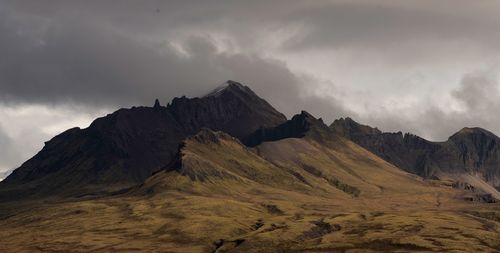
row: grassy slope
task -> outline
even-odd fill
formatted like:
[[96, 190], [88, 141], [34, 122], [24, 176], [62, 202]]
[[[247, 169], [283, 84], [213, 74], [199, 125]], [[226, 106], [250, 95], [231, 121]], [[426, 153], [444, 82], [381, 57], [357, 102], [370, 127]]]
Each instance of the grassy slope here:
[[[127, 194], [107, 198], [43, 203], [18, 203], [0, 206], [0, 252], [64, 252], [68, 251], [81, 252], [215, 252], [301, 252], [407, 252], [412, 251], [463, 252], [490, 252], [499, 251], [500, 206], [472, 204], [456, 199], [461, 192], [436, 184], [431, 184], [401, 171], [354, 144], [343, 139], [326, 147], [308, 139], [287, 139], [262, 145], [254, 149], [248, 149], [230, 137], [219, 134], [214, 143], [213, 138], [189, 138], [183, 150], [183, 166], [176, 171], [158, 173]], [[360, 190], [358, 198], [327, 181], [330, 177]]]

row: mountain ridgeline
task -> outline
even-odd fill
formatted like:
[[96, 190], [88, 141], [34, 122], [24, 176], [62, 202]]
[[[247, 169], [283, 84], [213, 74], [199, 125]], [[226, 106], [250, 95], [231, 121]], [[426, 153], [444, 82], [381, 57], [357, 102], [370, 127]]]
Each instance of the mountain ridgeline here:
[[431, 142], [412, 134], [384, 133], [375, 128], [359, 124], [350, 119], [339, 119], [329, 126], [304, 110], [289, 120], [247, 87], [237, 82], [229, 81], [204, 97], [196, 98], [176, 97], [165, 107], [157, 100], [152, 107], [137, 107], [122, 109], [94, 121], [88, 128], [67, 130], [46, 143], [41, 151], [18, 168], [0, 184], [0, 252], [259, 252], [500, 252], [498, 230], [500, 220], [498, 184], [499, 138], [482, 129], [465, 128], [444, 142]]
[[[144, 183], [154, 174], [166, 175], [167, 181], [173, 184], [172, 178], [178, 178], [178, 173], [193, 180], [208, 180], [217, 181], [223, 178], [231, 178], [248, 184], [248, 180], [261, 184], [305, 191], [320, 188], [322, 192], [339, 191], [352, 197], [390, 189], [404, 189], [401, 184], [394, 188], [378, 178], [395, 178], [395, 182], [405, 182], [420, 190], [422, 184], [404, 173], [408, 172], [427, 178], [445, 178], [477, 185], [475, 178], [490, 183], [477, 188], [497, 196], [498, 192], [493, 187], [499, 188], [500, 139], [488, 131], [477, 128], [465, 128], [451, 137], [445, 142], [432, 142], [411, 134], [393, 133], [384, 133], [375, 128], [359, 124], [349, 118], [336, 120], [329, 126], [319, 119], [304, 111], [289, 120], [246, 86], [234, 81], [228, 81], [222, 86], [200, 98], [175, 97], [167, 106], [162, 106], [157, 99], [152, 107], [136, 107], [120, 110], [96, 120], [86, 129], [72, 128], [48, 141], [40, 152], [20, 166], [0, 184], [0, 199], [11, 200], [52, 196], [65, 197], [97, 196], [122, 193]], [[216, 153], [219, 138], [226, 144], [222, 152]], [[213, 143], [202, 148], [192, 143]], [[396, 173], [397, 167], [407, 172]], [[215, 135], [209, 131], [221, 131]]]
[[302, 111], [301, 113], [293, 116], [292, 119], [274, 127], [266, 128], [262, 127], [251, 134], [243, 138], [241, 142], [250, 147], [254, 147], [264, 142], [281, 140], [287, 138], [301, 138], [307, 135], [314, 136], [316, 140], [331, 139], [335, 137], [334, 133], [324, 137], [325, 132], [332, 133], [332, 131], [323, 123], [322, 119], [317, 119], [306, 111]]
[[488, 131], [480, 128], [463, 128], [443, 142], [432, 142], [415, 135], [407, 133], [385, 133], [375, 128], [360, 124], [349, 118], [341, 118], [333, 122], [330, 127], [338, 134], [344, 136], [404, 170], [428, 178], [438, 177], [445, 178], [463, 174], [473, 175], [485, 181], [496, 189], [500, 189], [500, 138]]
[[171, 163], [178, 151], [179, 144], [187, 137], [195, 134], [203, 128], [223, 131], [233, 136], [240, 138], [249, 134], [261, 127], [271, 127], [285, 122], [287, 118], [247, 87], [230, 80], [213, 92], [201, 98], [174, 98], [172, 102], [165, 107], [161, 106], [157, 99], [153, 107], [134, 107], [130, 109], [122, 109], [96, 120], [86, 129], [72, 128], [48, 141], [40, 152], [23, 164], [0, 184], [0, 197], [6, 198], [30, 196], [64, 195], [73, 196], [120, 190], [141, 183], [154, 172]]

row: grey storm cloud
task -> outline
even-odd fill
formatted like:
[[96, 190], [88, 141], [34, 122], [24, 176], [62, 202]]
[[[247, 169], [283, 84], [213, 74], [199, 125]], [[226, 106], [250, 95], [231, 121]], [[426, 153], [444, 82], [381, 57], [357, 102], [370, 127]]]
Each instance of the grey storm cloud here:
[[[277, 1], [282, 3], [263, 1], [124, 1], [118, 5], [113, 1], [21, 1], [5, 1], [3, 8], [0, 29], [3, 38], [0, 42], [0, 52], [4, 60], [0, 64], [0, 95], [3, 100], [36, 103], [75, 101], [84, 103], [120, 106], [148, 102], [158, 93], [169, 99], [176, 95], [199, 95], [226, 79], [235, 79], [252, 85], [272, 87], [265, 90], [277, 90], [276, 86], [289, 88], [280, 92], [296, 93], [285, 97], [298, 98], [315, 81], [313, 77], [304, 78], [289, 70], [285, 63], [260, 54], [265, 46], [260, 44], [262, 38], [288, 27], [298, 27], [298, 33], [283, 41], [281, 51], [329, 48], [356, 48], [361, 45], [374, 51], [416, 41], [443, 40], [465, 40], [473, 37], [477, 41], [497, 47], [499, 38], [497, 30], [498, 18], [494, 15], [484, 17], [471, 15], [498, 5], [479, 3], [473, 8], [465, 1], [444, 1], [430, 9], [428, 1], [410, 1], [405, 4], [395, 1], [318, 1], [307, 4], [302, 1]], [[239, 52], [219, 52], [214, 36], [228, 33]], [[309, 103], [320, 102], [313, 107], [323, 108], [321, 98], [311, 97]], [[188, 56], [181, 54], [175, 46], [176, 41]], [[453, 11], [441, 7], [454, 2]], [[277, 98], [277, 103], [286, 103]], [[422, 53], [414, 53], [415, 58]], [[263, 76], [262, 70], [268, 70]]]
[[[308, 108], [315, 110], [335, 105], [339, 111], [345, 111], [336, 101], [304, 96], [303, 89], [307, 89], [307, 84], [314, 83], [314, 78], [306, 75], [297, 75], [290, 71], [282, 61], [260, 56], [254, 53], [241, 53], [219, 52], [212, 37], [206, 34], [188, 36], [182, 42], [181, 48], [176, 48], [168, 38], [153, 42], [139, 39], [113, 26], [107, 26], [90, 18], [71, 18], [67, 15], [60, 16], [47, 9], [41, 14], [54, 14], [58, 18], [40, 17], [41, 13], [18, 13], [6, 12], [0, 26], [0, 33], [5, 35], [0, 44], [0, 52], [4, 59], [0, 64], [0, 98], [6, 103], [39, 103], [43, 104], [76, 103], [98, 106], [128, 106], [140, 104], [149, 104], [157, 95], [164, 101], [180, 95], [196, 96], [202, 95], [227, 79], [234, 79], [250, 85], [258, 93], [269, 99], [280, 109], [289, 115]], [[151, 7], [149, 15], [155, 15], [162, 10]], [[30, 24], [39, 18], [40, 24]], [[23, 11], [30, 10], [25, 5]]]

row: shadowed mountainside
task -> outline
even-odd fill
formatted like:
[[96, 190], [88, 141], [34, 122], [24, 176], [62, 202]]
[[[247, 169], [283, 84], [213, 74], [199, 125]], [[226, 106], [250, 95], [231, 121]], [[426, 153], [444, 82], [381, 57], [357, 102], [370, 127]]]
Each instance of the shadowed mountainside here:
[[[400, 169], [387, 161], [395, 159], [408, 168], [432, 147], [444, 153], [447, 149], [467, 150], [490, 140], [465, 132], [452, 138], [450, 146], [442, 146], [411, 135], [391, 134], [385, 135], [376, 129], [351, 123], [347, 127], [336, 124], [329, 127], [321, 120], [304, 111], [288, 120], [245, 86], [231, 81], [202, 98], [177, 98], [164, 108], [156, 101], [154, 106], [123, 109], [95, 121], [86, 129], [71, 129], [47, 142], [43, 150], [16, 170], [5, 182], [0, 183], [0, 196], [11, 201], [0, 201], [0, 252], [331, 252], [494, 252], [500, 250], [498, 239], [500, 223], [499, 205], [471, 190], [470, 182], [480, 179], [463, 173], [448, 181], [424, 179]], [[379, 151], [392, 148], [391, 152], [378, 153], [361, 147], [369, 143], [386, 143]], [[481, 160], [489, 155], [479, 152], [464, 157]], [[356, 144], [357, 136], [366, 143], [361, 145]]]
[[40, 152], [26, 162], [0, 183], [0, 199], [56, 195], [75, 196], [120, 190], [142, 182], [154, 172], [170, 163], [177, 153], [179, 144], [185, 137], [195, 134], [203, 127], [224, 131], [236, 137], [243, 137], [261, 127], [271, 127], [286, 121], [286, 117], [276, 110], [247, 87], [237, 82], [230, 81], [208, 95], [201, 98], [174, 98], [172, 103], [163, 108], [157, 100], [154, 107], [136, 107], [129, 109], [121, 109], [111, 114], [96, 120], [86, 129], [75, 128], [68, 130], [48, 141]]
[[[234, 181], [233, 186], [226, 189], [230, 192], [240, 188], [249, 188], [246, 184], [257, 184], [273, 188], [305, 193], [323, 195], [328, 193], [349, 199], [363, 195], [376, 195], [381, 193], [383, 188], [385, 192], [418, 192], [424, 194], [429, 186], [415, 176], [402, 171], [348, 140], [337, 136], [321, 121], [306, 112], [302, 112], [283, 124], [274, 128], [282, 130], [286, 126], [296, 126], [299, 122], [303, 130], [289, 131], [291, 136], [281, 135], [281, 138], [263, 142], [253, 148], [246, 147], [239, 140], [221, 132], [214, 133], [206, 128], [196, 135], [188, 138], [184, 141], [175, 163], [163, 171], [156, 174], [151, 178], [168, 177], [175, 175], [176, 180], [166, 180], [165, 187], [170, 187], [186, 180], [179, 180], [177, 176], [183, 176], [191, 182], [210, 183], [217, 187], [226, 184], [218, 181]], [[151, 184], [148, 180], [142, 188], [146, 187]], [[197, 187], [187, 186], [191, 191]]]
[[275, 127], [265, 128], [259, 128], [258, 130], [242, 139], [242, 142], [246, 145], [252, 147], [256, 146], [264, 142], [273, 141], [288, 138], [301, 138], [307, 135], [312, 136], [318, 140], [334, 139], [338, 139], [336, 134], [331, 131], [323, 122], [322, 119], [317, 119], [306, 111], [302, 111], [301, 113], [293, 116], [292, 119], [285, 122]]
[[434, 177], [457, 179], [457, 174], [470, 174], [488, 183], [500, 190], [500, 138], [488, 131], [480, 128], [464, 128], [453, 135], [445, 142], [432, 142], [408, 133], [384, 133], [375, 128], [360, 124], [349, 118], [342, 118], [334, 121], [330, 127], [337, 133], [355, 142], [397, 166], [409, 172], [429, 178]]
[[[494, 205], [475, 204], [462, 200], [462, 191], [443, 185], [425, 181], [418, 177], [402, 171], [350, 141], [340, 137], [320, 143], [308, 129], [301, 138], [285, 138], [248, 148], [237, 139], [224, 133], [204, 129], [183, 141], [176, 162], [158, 172], [140, 185], [123, 194], [105, 198], [47, 203], [24, 203], [17, 207], [0, 205], [0, 250], [34, 252], [68, 251], [101, 252], [353, 252], [431, 252], [493, 252], [500, 249], [497, 238], [500, 214]], [[310, 118], [308, 125], [319, 121]], [[323, 127], [312, 124], [309, 129]], [[329, 135], [327, 128], [322, 134]]]

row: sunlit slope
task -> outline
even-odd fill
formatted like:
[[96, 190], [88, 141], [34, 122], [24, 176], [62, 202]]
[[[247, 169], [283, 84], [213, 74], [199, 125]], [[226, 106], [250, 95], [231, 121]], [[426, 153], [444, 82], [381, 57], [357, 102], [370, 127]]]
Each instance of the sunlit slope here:
[[0, 252], [248, 252], [492, 252], [500, 250], [499, 240], [500, 208], [497, 204], [477, 204], [463, 200], [461, 191], [439, 183], [430, 183], [398, 169], [350, 141], [332, 134], [307, 114], [303, 114], [290, 123], [302, 132], [300, 138], [284, 138], [273, 141], [264, 141], [252, 148], [247, 147], [238, 140], [224, 133], [204, 129], [197, 134], [184, 140], [174, 161], [139, 185], [122, 194], [94, 199], [65, 199], [58, 202], [18, 202], [0, 206]]
[[378, 157], [355, 144], [345, 139], [337, 139], [337, 143], [330, 145], [321, 144], [306, 137], [301, 139], [295, 138], [284, 139], [276, 142], [267, 142], [262, 144], [256, 148], [257, 152], [263, 157], [282, 167], [294, 168], [306, 177], [318, 180], [336, 179], [340, 182], [357, 188], [360, 192], [359, 197], [370, 197], [387, 194], [417, 194], [421, 195], [439, 193], [453, 193], [451, 191], [440, 188], [430, 187], [429, 183], [425, 182], [420, 178], [416, 176], [405, 172], [384, 161]]
[[286, 138], [274, 141], [264, 142], [253, 148], [246, 147], [238, 140], [226, 134], [205, 129], [198, 134], [185, 140], [175, 163], [168, 166], [162, 171], [157, 173], [140, 186], [131, 191], [135, 194], [150, 196], [161, 195], [171, 191], [179, 191], [208, 196], [220, 196], [238, 199], [266, 200], [279, 200], [292, 202], [322, 201], [355, 209], [361, 206], [372, 205], [377, 208], [389, 210], [400, 206], [417, 207], [425, 206], [434, 207], [463, 203], [463, 192], [444, 185], [424, 181], [419, 177], [401, 170], [347, 139], [331, 134], [328, 127], [311, 122], [315, 119], [307, 119], [311, 124], [301, 138]]
[[[281, 200], [290, 197], [280, 195], [320, 195], [324, 197], [334, 197], [340, 199], [351, 199], [351, 196], [326, 182], [316, 182], [312, 176], [293, 168], [278, 166], [258, 155], [257, 151], [241, 144], [240, 141], [224, 133], [204, 129], [198, 134], [185, 140], [179, 154], [177, 161], [173, 164], [149, 178], [143, 185], [132, 190], [132, 194], [144, 194], [152, 196], [173, 190], [213, 196], [222, 195], [238, 198], [248, 196], [268, 198], [270, 194], [276, 194]], [[310, 182], [315, 182], [314, 186]]]
[[[398, 170], [355, 144], [343, 139], [321, 144], [307, 136], [263, 143], [255, 148], [248, 148], [227, 134], [203, 130], [199, 134], [184, 141], [180, 154], [175, 162], [125, 194], [90, 200], [67, 200], [59, 202], [31, 202], [0, 205], [0, 251], [7, 252], [415, 252], [492, 252], [500, 250], [498, 241], [500, 214], [498, 205], [475, 204], [454, 198], [462, 192], [442, 186], [434, 186]], [[359, 194], [354, 193], [354, 187], [359, 190]]]

